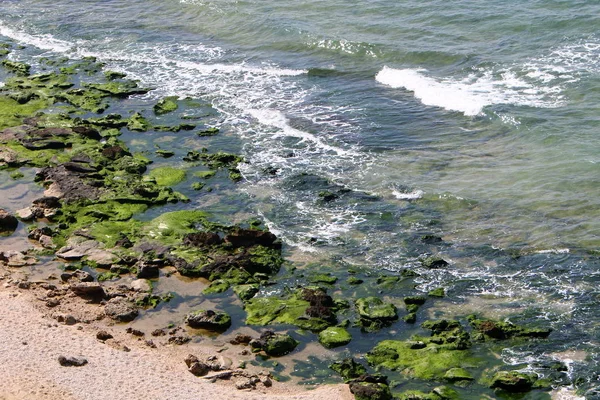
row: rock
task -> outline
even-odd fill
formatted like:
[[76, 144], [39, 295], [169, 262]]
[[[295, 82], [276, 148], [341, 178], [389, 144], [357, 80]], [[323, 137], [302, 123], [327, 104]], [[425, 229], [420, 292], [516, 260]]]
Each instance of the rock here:
[[474, 379], [472, 375], [466, 370], [462, 368], [452, 368], [447, 371], [444, 375], [444, 380], [454, 383], [454, 382], [465, 381], [471, 381]]
[[63, 366], [83, 366], [87, 364], [88, 362], [85, 358], [79, 357], [71, 357], [59, 356], [58, 359], [60, 365]]
[[34, 219], [35, 217], [33, 210], [29, 207], [27, 207], [16, 211], [17, 216], [22, 220], [25, 221], [29, 221]]
[[521, 393], [531, 390], [534, 384], [537, 379], [537, 375], [533, 374], [528, 374], [515, 371], [502, 371], [495, 374], [493, 378], [490, 387], [493, 389], [501, 389], [513, 393]]
[[398, 319], [397, 309], [392, 303], [385, 303], [380, 299], [376, 297], [359, 298], [355, 301], [355, 305], [360, 318], [359, 322], [363, 329], [370, 331], [377, 330], [384, 326], [388, 325], [393, 321]]
[[137, 308], [130, 302], [122, 298], [113, 298], [106, 303], [105, 310], [105, 314], [112, 319], [121, 322], [128, 322], [134, 320], [138, 316], [139, 312]]
[[103, 341], [114, 338], [113, 337], [113, 335], [112, 335], [106, 331], [102, 330], [98, 332], [97, 331], [96, 338], [99, 340]]
[[144, 279], [159, 278], [159, 266], [153, 263], [142, 261], [137, 264], [137, 273], [136, 275], [138, 279]]
[[102, 286], [97, 282], [80, 282], [78, 283], [72, 284], [68, 287], [73, 293], [79, 296], [83, 297], [98, 298], [103, 298], [107, 296]]
[[18, 219], [7, 211], [3, 209], [0, 209], [0, 233], [4, 233], [9, 232], [11, 233], [15, 231], [18, 225]]
[[231, 326], [231, 317], [225, 313], [218, 313], [211, 310], [198, 310], [185, 316], [185, 320], [186, 324], [193, 328], [205, 329], [215, 331], [223, 331]]
[[329, 327], [319, 333], [319, 341], [324, 347], [328, 348], [332, 348], [342, 346], [348, 344], [353, 339], [349, 332], [345, 329], [341, 327]]
[[426, 297], [422, 296], [408, 296], [403, 299], [405, 304], [408, 305], [423, 305], [426, 301]]
[[33, 257], [20, 252], [16, 251], [9, 250], [9, 251], [0, 252], [0, 262], [4, 262], [7, 266], [12, 267], [21, 267], [37, 263], [37, 259]]
[[341, 375], [346, 382], [352, 379], [360, 377], [362, 375], [366, 374], [366, 368], [361, 364], [356, 362], [351, 358], [345, 358], [344, 360], [335, 362], [328, 367]]
[[241, 344], [245, 345], [249, 344], [252, 339], [253, 338], [249, 335], [242, 334], [238, 333], [229, 343], [230, 343], [234, 345], [239, 345]]
[[130, 285], [131, 289], [135, 291], [142, 292], [151, 292], [152, 288], [149, 282], [145, 279], [137, 279], [133, 281], [132, 281]]
[[104, 268], [108, 268], [112, 265], [119, 262], [119, 257], [112, 253], [104, 250], [96, 249], [92, 249], [86, 252], [86, 259], [87, 261], [95, 263], [97, 267]]
[[126, 333], [132, 334], [133, 336], [142, 337], [146, 334], [140, 330], [129, 327], [129, 328], [126, 329]]
[[200, 247], [216, 245], [221, 244], [222, 240], [218, 234], [211, 232], [198, 232], [194, 233], [186, 234], [183, 239], [183, 244], [189, 246], [196, 247]]
[[485, 319], [477, 319], [473, 314], [467, 317], [471, 326], [483, 334], [486, 338], [490, 338], [499, 340], [508, 339], [515, 337], [536, 338], [547, 338], [552, 331], [550, 328], [528, 328], [516, 325], [509, 322], [504, 322]]
[[420, 260], [423, 267], [430, 269], [436, 269], [445, 267], [449, 265], [449, 263], [441, 258], [437, 257], [427, 257], [429, 258], [422, 259]]
[[192, 373], [193, 375], [198, 376], [205, 376], [210, 371], [210, 367], [206, 364], [202, 362], [195, 356], [190, 354], [185, 358], [185, 362], [188, 367], [188, 371]]
[[173, 336], [168, 339], [168, 343], [171, 344], [182, 345], [187, 343], [192, 340], [191, 339], [189, 336]]
[[354, 394], [356, 400], [391, 400], [392, 396], [388, 385], [381, 383], [359, 382], [352, 382], [349, 386], [351, 393]]
[[287, 334], [275, 334], [270, 331], [266, 331], [267, 335], [263, 338], [264, 334], [260, 336], [265, 342], [263, 349], [267, 355], [276, 357], [285, 355], [293, 351], [300, 342], [297, 341]]
[[271, 248], [281, 249], [281, 242], [277, 240], [276, 236], [270, 232], [266, 231], [245, 229], [238, 227], [224, 237], [224, 241], [231, 244], [234, 248], [245, 247], [251, 247], [255, 245], [259, 245]]

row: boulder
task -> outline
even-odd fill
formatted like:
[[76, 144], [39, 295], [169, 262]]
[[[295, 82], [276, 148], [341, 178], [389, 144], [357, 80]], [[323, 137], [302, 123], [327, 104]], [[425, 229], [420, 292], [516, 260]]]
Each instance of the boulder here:
[[532, 389], [533, 386], [537, 379], [537, 375], [533, 374], [528, 374], [515, 371], [502, 371], [495, 374], [493, 378], [490, 387], [493, 389], [502, 389], [508, 392], [515, 393], [519, 393], [526, 392]]
[[106, 294], [102, 286], [97, 282], [78, 282], [69, 286], [70, 290], [75, 294], [82, 297], [95, 298], [105, 298]]
[[351, 382], [349, 386], [351, 393], [354, 394], [356, 400], [391, 400], [392, 396], [390, 391], [389, 386], [383, 383], [359, 382]]

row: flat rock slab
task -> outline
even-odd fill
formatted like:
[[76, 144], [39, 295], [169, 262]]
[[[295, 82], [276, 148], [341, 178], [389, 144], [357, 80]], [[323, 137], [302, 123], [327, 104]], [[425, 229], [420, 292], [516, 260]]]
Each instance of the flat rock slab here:
[[124, 299], [118, 298], [114, 298], [107, 303], [105, 307], [105, 314], [112, 319], [121, 322], [129, 322], [133, 320], [138, 316], [139, 312], [137, 308], [130, 302]]
[[70, 290], [74, 293], [79, 296], [86, 297], [96, 297], [100, 298], [105, 297], [106, 294], [102, 286], [97, 282], [81, 282], [70, 285]]

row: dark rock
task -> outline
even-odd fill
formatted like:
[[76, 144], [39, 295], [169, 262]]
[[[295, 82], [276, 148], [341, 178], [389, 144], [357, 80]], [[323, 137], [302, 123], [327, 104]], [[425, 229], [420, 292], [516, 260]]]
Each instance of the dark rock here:
[[61, 366], [83, 366], [87, 364], [88, 362], [85, 358], [79, 357], [72, 357], [58, 356], [58, 361]]
[[230, 343], [234, 345], [244, 344], [245, 345], [249, 344], [252, 339], [253, 338], [249, 335], [242, 334], [238, 333], [234, 338], [235, 339], [230, 340]]
[[224, 241], [231, 244], [234, 248], [245, 247], [250, 247], [256, 245], [261, 245], [266, 247], [280, 249], [281, 247], [281, 242], [277, 240], [276, 236], [270, 232], [266, 231], [244, 229], [242, 228], [238, 228], [225, 236]]
[[5, 210], [4, 209], [0, 209], [0, 232], [11, 232], [15, 231], [18, 225], [18, 219], [14, 216], [9, 213]]
[[221, 244], [222, 240], [218, 234], [211, 232], [199, 232], [195, 233], [191, 233], [184, 236], [183, 240], [183, 244], [188, 246], [197, 247], [201, 247]]
[[265, 331], [261, 336], [259, 340], [251, 342], [250, 345], [254, 348], [260, 348], [268, 355], [277, 357], [285, 355], [293, 351], [300, 342], [297, 341], [287, 334], [277, 334], [272, 331]]
[[103, 298], [107, 296], [102, 286], [97, 282], [81, 282], [79, 283], [71, 284], [69, 288], [75, 294], [82, 297], [95, 298]]
[[54, 234], [53, 230], [49, 227], [42, 227], [40, 228], [35, 228], [28, 233], [28, 238], [32, 240], [39, 241], [42, 236], [53, 236]]
[[116, 145], [102, 149], [102, 155], [107, 158], [114, 160], [121, 158], [127, 155], [131, 156], [131, 153], [124, 149], [120, 146]]
[[140, 279], [150, 279], [159, 277], [159, 268], [157, 265], [147, 262], [142, 261], [137, 264], [137, 272], [136, 276]]
[[211, 310], [199, 310], [189, 314], [185, 317], [185, 321], [190, 327], [215, 331], [223, 331], [231, 326], [231, 317], [225, 313], [217, 313]]
[[66, 169], [70, 171], [77, 172], [84, 174], [94, 173], [97, 172], [97, 168], [89, 166], [89, 164], [85, 164], [74, 162], [68, 162], [63, 164]]
[[434, 269], [443, 268], [449, 265], [449, 263], [441, 258], [437, 257], [430, 257], [428, 258], [422, 259], [421, 262], [422, 266], [429, 269]]
[[388, 385], [381, 383], [359, 382], [351, 382], [349, 386], [351, 393], [354, 394], [356, 400], [391, 400], [392, 396]]
[[130, 327], [126, 329], [126, 332], [133, 335], [134, 336], [141, 337], [145, 335], [145, 333], [137, 329], [134, 329]]
[[99, 132], [95, 129], [87, 126], [79, 126], [77, 127], [73, 127], [72, 130], [73, 132], [77, 133], [82, 136], [95, 140], [99, 140], [103, 139]]
[[113, 335], [112, 335], [106, 331], [102, 330], [98, 332], [97, 331], [96, 338], [99, 340], [104, 341], [113, 338]]
[[192, 340], [191, 339], [189, 336], [173, 336], [168, 339], [168, 343], [171, 344], [182, 345], [187, 343]]
[[105, 310], [105, 314], [112, 319], [116, 320], [120, 322], [128, 322], [134, 320], [138, 316], [139, 312], [137, 308], [130, 302], [124, 299], [120, 298], [113, 298], [106, 303]]
[[185, 358], [185, 362], [188, 367], [189, 372], [196, 376], [205, 376], [211, 370], [209, 366], [201, 361], [195, 356], [190, 354]]
[[328, 367], [333, 370], [339, 374], [344, 380], [344, 381], [348, 381], [352, 379], [357, 378], [366, 373], [366, 368], [362, 364], [358, 363], [352, 358], [346, 358], [341, 361], [335, 362]]

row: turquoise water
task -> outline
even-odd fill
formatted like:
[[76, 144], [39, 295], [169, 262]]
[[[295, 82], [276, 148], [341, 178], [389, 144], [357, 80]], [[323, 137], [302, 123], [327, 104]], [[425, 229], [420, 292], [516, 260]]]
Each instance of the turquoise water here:
[[[221, 131], [237, 142], [249, 163], [241, 167], [246, 180], [237, 186], [248, 202], [246, 211], [260, 214], [296, 255], [303, 253], [392, 271], [418, 266], [417, 259], [424, 252], [438, 252], [453, 261], [453, 271], [427, 275], [422, 290], [444, 283], [454, 297], [499, 311], [516, 306], [533, 311], [532, 319], [546, 320], [559, 332], [550, 348], [538, 352], [585, 351], [589, 356], [571, 367], [586, 379], [587, 398], [598, 398], [600, 355], [596, 349], [600, 327], [597, 250], [600, 244], [600, 4], [595, 1], [408, 1], [208, 1], [181, 0], [127, 1], [7, 0], [0, 2], [0, 35], [28, 46], [22, 60], [32, 63], [44, 56], [96, 56], [111, 69], [121, 71], [155, 89], [147, 97], [152, 99], [172, 95], [209, 100], [218, 111]], [[441, 236], [448, 245], [434, 248], [419, 245], [417, 238], [426, 233]], [[331, 204], [318, 201], [319, 191], [350, 189]], [[525, 353], [509, 357], [528, 359]]]

